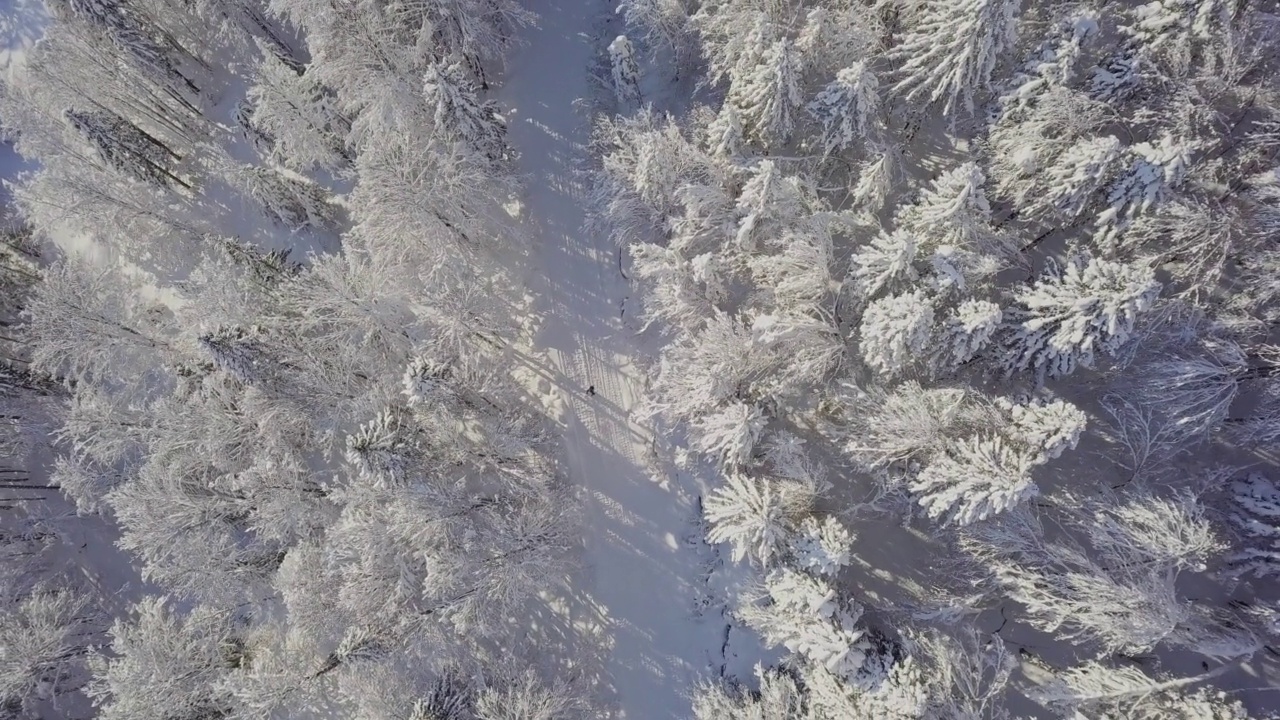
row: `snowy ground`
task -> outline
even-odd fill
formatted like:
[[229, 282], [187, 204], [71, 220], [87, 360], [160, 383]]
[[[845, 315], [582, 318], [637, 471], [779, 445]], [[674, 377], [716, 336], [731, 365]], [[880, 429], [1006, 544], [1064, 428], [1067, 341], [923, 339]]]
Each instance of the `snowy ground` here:
[[[526, 185], [520, 213], [533, 243], [526, 283], [542, 322], [516, 353], [523, 365], [521, 372], [550, 415], [563, 426], [571, 479], [582, 489], [585, 568], [569, 612], [577, 629], [602, 639], [607, 657], [600, 685], [619, 718], [687, 718], [690, 690], [697, 681], [717, 676], [725, 664], [726, 624], [716, 608], [697, 618], [694, 609], [706, 590], [706, 555], [687, 539], [698, 533], [690, 521], [702, 486], [686, 472], [652, 479], [647, 467], [653, 435], [632, 413], [643, 394], [643, 374], [636, 361], [644, 352], [622, 316], [630, 286], [620, 273], [618, 249], [605, 237], [587, 237], [582, 229], [590, 123], [581, 100], [593, 91], [587, 68], [597, 50], [599, 19], [613, 8], [600, 0], [534, 0], [530, 8], [539, 14], [539, 27], [524, 32], [525, 46], [513, 52], [498, 99], [507, 113], [510, 135]], [[754, 658], [730, 659], [727, 672], [736, 673]]]

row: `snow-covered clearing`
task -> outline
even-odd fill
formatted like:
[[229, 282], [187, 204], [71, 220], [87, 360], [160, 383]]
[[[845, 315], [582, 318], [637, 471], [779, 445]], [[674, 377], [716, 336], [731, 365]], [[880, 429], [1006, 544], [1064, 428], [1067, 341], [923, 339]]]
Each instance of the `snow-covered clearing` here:
[[570, 611], [575, 626], [609, 644], [602, 686], [620, 718], [674, 718], [688, 715], [688, 693], [697, 680], [714, 676], [723, 662], [725, 623], [694, 618], [694, 606], [705, 577], [701, 559], [685, 539], [698, 532], [690, 523], [701, 487], [685, 473], [652, 480], [645, 461], [653, 436], [632, 414], [642, 395], [643, 373], [636, 360], [643, 351], [622, 318], [629, 287], [619, 270], [617, 250], [606, 237], [589, 237], [582, 232], [589, 119], [578, 101], [592, 91], [588, 70], [596, 43], [592, 30], [601, 14], [612, 12], [609, 3], [544, 0], [530, 4], [539, 15], [539, 27], [527, 30], [510, 58], [506, 80], [497, 95], [507, 114], [511, 142], [519, 152], [518, 167], [527, 185], [520, 220], [527, 224], [532, 245], [527, 284], [542, 322], [516, 350], [529, 385], [562, 427], [572, 480], [583, 490], [584, 569]]

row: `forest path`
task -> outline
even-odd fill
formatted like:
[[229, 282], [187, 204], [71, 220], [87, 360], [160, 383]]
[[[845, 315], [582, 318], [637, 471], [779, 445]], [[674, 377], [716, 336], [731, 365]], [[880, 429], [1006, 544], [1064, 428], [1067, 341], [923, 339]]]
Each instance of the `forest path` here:
[[519, 154], [518, 167], [525, 184], [520, 217], [532, 243], [525, 281], [534, 298], [536, 325], [514, 350], [521, 365], [516, 372], [564, 431], [564, 444], [572, 482], [581, 490], [584, 568], [565, 611], [578, 631], [593, 634], [605, 647], [604, 677], [596, 678], [614, 717], [642, 720], [688, 717], [691, 687], [719, 667], [724, 624], [696, 619], [693, 611], [698, 585], [704, 581], [699, 556], [685, 539], [695, 533], [693, 507], [701, 491], [689, 477], [652, 478], [645, 465], [653, 435], [632, 413], [643, 396], [644, 372], [633, 359], [643, 355], [622, 319], [630, 284], [622, 277], [618, 250], [607, 237], [588, 237], [584, 230], [590, 121], [581, 101], [597, 90], [588, 71], [613, 5], [603, 0], [529, 0], [529, 8], [539, 15], [538, 26], [522, 32], [524, 45], [511, 53], [502, 87], [495, 94], [508, 120], [510, 141]]

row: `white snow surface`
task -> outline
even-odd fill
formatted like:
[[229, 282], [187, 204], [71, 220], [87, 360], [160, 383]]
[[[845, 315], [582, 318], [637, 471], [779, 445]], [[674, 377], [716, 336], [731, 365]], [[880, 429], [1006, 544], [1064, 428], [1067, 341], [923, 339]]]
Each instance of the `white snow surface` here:
[[562, 425], [570, 479], [580, 488], [583, 504], [584, 566], [566, 610], [575, 628], [603, 645], [603, 677], [596, 678], [613, 717], [643, 719], [689, 717], [693, 685], [724, 672], [741, 673], [754, 658], [724, 658], [729, 626], [713, 608], [698, 618], [694, 607], [708, 589], [705, 554], [695, 550], [699, 529], [692, 523], [702, 484], [688, 472], [652, 477], [646, 462], [654, 436], [633, 412], [643, 396], [644, 374], [637, 361], [645, 352], [622, 316], [630, 288], [620, 271], [618, 250], [607, 237], [588, 237], [583, 230], [590, 121], [583, 98], [596, 91], [588, 69], [602, 39], [595, 30], [611, 5], [599, 0], [533, 0], [529, 7], [539, 15], [538, 26], [523, 32], [523, 46], [511, 52], [503, 85], [495, 94], [505, 112], [526, 189], [518, 204], [520, 220], [532, 241], [526, 281], [539, 322], [516, 349], [520, 375], [551, 417]]

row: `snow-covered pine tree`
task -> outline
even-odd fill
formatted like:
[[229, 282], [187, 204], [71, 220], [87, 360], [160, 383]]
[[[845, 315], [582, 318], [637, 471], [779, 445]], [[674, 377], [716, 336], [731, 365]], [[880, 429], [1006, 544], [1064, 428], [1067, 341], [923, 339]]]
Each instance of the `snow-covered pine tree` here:
[[966, 251], [989, 250], [986, 244], [993, 232], [991, 225], [991, 210], [984, 188], [986, 181], [985, 175], [977, 163], [969, 162], [943, 172], [930, 185], [916, 202], [901, 207], [895, 217], [897, 227], [915, 235], [926, 252], [942, 246], [954, 246]]
[[[102, 620], [84, 593], [71, 588], [45, 584], [28, 589], [12, 585], [0, 574], [0, 707], [15, 718], [38, 717], [42, 706], [59, 707], [59, 694], [77, 689], [86, 681], [84, 659], [93, 626]], [[17, 559], [0, 553], [8, 564]], [[19, 570], [10, 564], [4, 575]], [[0, 535], [0, 543], [7, 543], [7, 539]]]
[[[1230, 419], [1231, 408], [1242, 392], [1253, 390], [1261, 394], [1272, 394], [1278, 389], [1272, 378], [1279, 372], [1273, 358], [1274, 350], [1268, 346], [1255, 347], [1247, 351], [1223, 328], [1203, 328], [1189, 343], [1175, 336], [1170, 344], [1153, 345], [1153, 351], [1136, 366], [1142, 371], [1132, 386], [1142, 403], [1157, 412], [1170, 423], [1168, 434], [1184, 441], [1203, 441]], [[1247, 423], [1235, 422], [1231, 428], [1236, 430]]]
[[153, 34], [156, 29], [143, 26], [136, 14], [129, 12], [119, 0], [51, 0], [49, 8], [54, 17], [64, 21], [75, 20], [104, 35], [110, 44], [148, 73], [168, 81], [176, 87], [182, 86], [194, 94], [199, 94], [200, 89], [180, 66], [179, 61], [174, 55], [172, 45], [168, 48], [156, 41]]
[[879, 88], [877, 79], [864, 62], [859, 62], [847, 68], [840, 70], [833, 81], [827, 84], [807, 106], [808, 111], [823, 127], [820, 143], [824, 153], [828, 155], [858, 146], [863, 142], [875, 138], [883, 131], [880, 110]]
[[213, 362], [215, 366], [247, 385], [263, 381], [264, 372], [262, 351], [243, 328], [229, 327], [221, 327], [198, 336], [197, 343], [200, 348]]
[[187, 613], [181, 613], [167, 597], [146, 597], [134, 607], [134, 619], [117, 619], [111, 630], [111, 655], [97, 654], [91, 657], [96, 673], [88, 691], [100, 707], [100, 717], [106, 720], [132, 720], [139, 717], [162, 715], [193, 718], [224, 714], [231, 710], [230, 700], [218, 681], [244, 660], [245, 646], [235, 634], [228, 615], [200, 606]]
[[717, 258], [709, 252], [686, 261], [677, 250], [652, 243], [635, 243], [630, 248], [633, 272], [637, 279], [647, 284], [649, 294], [644, 305], [644, 316], [647, 321], [660, 321], [692, 331], [696, 330], [704, 320], [713, 314], [715, 302], [723, 298], [724, 292]]
[[1137, 495], [1125, 502], [1114, 498], [1071, 499], [1055, 520], [1071, 531], [1052, 543], [1037, 537], [1037, 521], [1024, 510], [1015, 510], [992, 522], [968, 527], [963, 542], [967, 550], [984, 562], [1009, 595], [1026, 609], [1028, 623], [1072, 642], [1085, 643], [1109, 653], [1142, 654], [1159, 645], [1183, 648], [1217, 659], [1247, 657], [1260, 648], [1258, 639], [1246, 628], [1183, 596], [1178, 587], [1178, 576], [1183, 569], [1198, 570], [1220, 547], [1203, 512], [1189, 495], [1170, 501], [1152, 497], [1148, 488], [1137, 487]]
[[1039, 491], [1031, 476], [1031, 470], [1038, 464], [1036, 456], [1019, 448], [1011, 446], [1000, 436], [983, 437], [976, 436], [956, 443], [950, 451], [926, 465], [909, 489], [921, 496], [919, 501], [930, 518], [942, 518], [948, 523], [968, 525], [1005, 511], [1037, 495]]
[[162, 186], [171, 183], [190, 191], [192, 186], [169, 169], [172, 162], [181, 158], [166, 145], [122, 118], [103, 111], [85, 112], [69, 109], [64, 112], [64, 116], [72, 127], [86, 140], [109, 166], [122, 173], [140, 180]]
[[37, 370], [91, 384], [94, 379], [107, 378], [128, 384], [140, 381], [158, 364], [157, 351], [162, 353], [171, 347], [166, 313], [142, 300], [139, 279], [113, 267], [97, 267], [80, 258], [69, 258], [48, 268], [26, 308], [27, 330], [32, 349], [32, 367]]
[[689, 22], [692, 11], [688, 0], [620, 0], [615, 11], [623, 17], [628, 27], [640, 29], [643, 33], [641, 37], [644, 45], [653, 53], [663, 49], [669, 52], [677, 81], [696, 50]]
[[242, 166], [233, 172], [250, 197], [261, 204], [266, 215], [286, 228], [295, 231], [311, 228], [319, 229], [327, 227], [335, 220], [336, 210], [324, 189], [312, 182], [296, 177], [289, 176], [274, 168], [259, 166]]
[[912, 648], [912, 659], [923, 666], [917, 671], [927, 678], [927, 684], [933, 691], [928, 699], [931, 709], [940, 716], [964, 720], [1009, 720], [1013, 717], [1004, 700], [1012, 673], [1019, 666], [1014, 654], [997, 633], [986, 635], [973, 626], [946, 633], [933, 630], [909, 633], [908, 640]]
[[619, 35], [608, 46], [610, 61], [612, 85], [615, 96], [623, 109], [634, 107], [640, 103], [639, 69], [635, 56], [634, 46], [625, 35]]
[[750, 603], [740, 608], [737, 613], [743, 621], [759, 632], [769, 645], [780, 645], [853, 685], [866, 685], [879, 680], [878, 655], [876, 644], [870, 633], [857, 625], [863, 608], [839, 598], [834, 588], [824, 580], [791, 570], [782, 569], [771, 572], [765, 579], [770, 598], [764, 604]]
[[907, 102], [941, 103], [944, 115], [953, 119], [962, 110], [972, 113], [978, 99], [991, 88], [992, 74], [1001, 58], [1013, 46], [1020, 0], [928, 0], [920, 7], [918, 16], [900, 44], [891, 51], [890, 56], [902, 62], [899, 73], [902, 77], [892, 89]]
[[1191, 163], [1194, 144], [1179, 140], [1165, 133], [1155, 141], [1139, 143], [1129, 148], [1130, 166], [1113, 181], [1107, 191], [1107, 207], [1096, 218], [1095, 240], [1105, 249], [1114, 245], [1118, 236], [1136, 216], [1149, 211], [1154, 206], [1168, 198], [1173, 190], [1182, 184]]
[[233, 106], [231, 119], [239, 130], [240, 137], [251, 146], [260, 156], [269, 157], [275, 140], [254, 125], [253, 120], [253, 107], [248, 100], [242, 99]]
[[910, 462], [919, 462], [945, 450], [958, 437], [966, 437], [1000, 424], [1000, 416], [973, 391], [962, 387], [925, 387], [919, 381], [909, 380], [889, 388], [874, 388], [863, 397], [854, 399], [844, 411], [848, 421], [845, 449], [857, 462], [871, 469], [878, 469]]
[[885, 206], [903, 172], [902, 154], [901, 149], [889, 140], [870, 144], [868, 149], [870, 157], [857, 165], [857, 181], [851, 188], [851, 198], [854, 208], [865, 213], [876, 213]]
[[747, 396], [754, 373], [759, 369], [760, 360], [749, 330], [740, 319], [717, 310], [700, 331], [686, 336], [664, 350], [654, 382], [653, 407], [674, 421], [690, 421], [713, 411], [732, 398]]
[[432, 112], [436, 131], [464, 143], [480, 156], [493, 163], [507, 157], [506, 126], [495, 102], [482, 100], [462, 67], [456, 64], [437, 63], [428, 67], [423, 78], [423, 97], [428, 109]]
[[723, 159], [731, 159], [739, 157], [742, 153], [746, 143], [745, 130], [741, 116], [736, 107], [730, 103], [724, 103], [712, 122], [707, 127], [708, 144], [710, 153], [715, 157]]
[[738, 402], [730, 402], [711, 413], [699, 418], [692, 423], [696, 433], [691, 444], [694, 449], [717, 459], [721, 467], [728, 470], [744, 467], [751, 462], [753, 450], [768, 420], [759, 406]]
[[881, 298], [871, 303], [864, 312], [859, 330], [859, 345], [863, 360], [869, 366], [887, 376], [899, 375], [924, 356], [930, 346], [934, 322], [934, 311], [926, 290], [918, 289], [912, 292]]
[[1209, 679], [1221, 671], [1216, 670], [1197, 676], [1182, 678], [1152, 678], [1134, 666], [1111, 666], [1095, 660], [1061, 672], [1049, 683], [1033, 691], [1032, 698], [1063, 717], [1084, 717], [1086, 713], [1107, 717], [1117, 716], [1139, 720], [1249, 720], [1249, 715], [1240, 701], [1230, 699], [1226, 694], [1208, 689], [1188, 690], [1191, 686]]
[[1233, 35], [1246, 35], [1249, 26], [1240, 20], [1253, 9], [1225, 0], [1210, 0], [1203, 2], [1192, 0], [1154, 0], [1137, 5], [1129, 11], [1128, 23], [1119, 27], [1134, 48], [1138, 57], [1156, 62], [1172, 77], [1182, 78], [1199, 66], [1212, 71], [1231, 61]]
[[849, 286], [864, 301], [868, 301], [884, 292], [895, 292], [907, 289], [920, 278], [915, 265], [918, 260], [918, 242], [912, 233], [899, 229], [890, 233], [880, 232], [868, 243], [857, 250], [853, 256], [850, 269]]
[[1122, 148], [1118, 139], [1108, 135], [1085, 140], [1070, 147], [1045, 168], [1040, 175], [1042, 185], [1029, 186], [1020, 199], [1026, 203], [1029, 216], [1047, 219], [1054, 216], [1073, 221], [1084, 215], [1101, 189], [1109, 183], [1122, 156]]
[[1001, 326], [1004, 315], [1002, 309], [995, 303], [984, 300], [969, 299], [961, 302], [950, 311], [934, 334], [935, 340], [930, 352], [933, 373], [943, 375], [968, 363], [990, 344]]
[[901, 651], [880, 638], [876, 638], [875, 654], [867, 665], [876, 668], [864, 683], [851, 683], [822, 667], [811, 665], [804, 667], [802, 676], [807, 694], [807, 720], [915, 720], [930, 714], [930, 687], [921, 664], [910, 657], [901, 657]]
[[804, 496], [790, 487], [787, 482], [764, 477], [754, 477], [738, 473], [731, 473], [725, 476], [725, 484], [711, 492], [704, 500], [703, 510], [709, 526], [708, 540], [713, 543], [730, 543], [734, 562], [741, 562], [748, 559], [768, 568], [792, 540], [796, 522], [807, 509], [797, 504]]
[[776, 668], [766, 668], [757, 663], [754, 670], [758, 689], [750, 690], [740, 685], [721, 683], [706, 683], [699, 686], [693, 699], [693, 711], [695, 720], [745, 720], [749, 718], [763, 720], [790, 720], [803, 716], [805, 694], [793, 673]]
[[414, 358], [407, 366], [402, 381], [402, 394], [407, 398], [410, 405], [432, 405], [447, 399], [455, 392], [452, 383], [453, 367], [449, 364], [427, 356], [423, 355]]
[[1130, 340], [1140, 314], [1152, 306], [1161, 288], [1152, 269], [1140, 265], [1115, 262], [1076, 253], [1063, 265], [1049, 263], [1038, 282], [1015, 293], [1013, 308], [1006, 310], [1004, 354], [1000, 361], [1007, 372], [1032, 369], [1039, 378], [1069, 375], [1081, 366], [1092, 367], [1098, 352], [1114, 355]]
[[789, 553], [793, 564], [803, 570], [825, 576], [833, 576], [850, 563], [853, 536], [847, 527], [836, 518], [830, 515], [821, 517], [815, 516], [805, 517], [798, 525], [791, 536]]
[[240, 240], [228, 237], [212, 238], [207, 239], [216, 244], [233, 264], [246, 268], [255, 280], [263, 286], [270, 288], [290, 277], [295, 276], [301, 272], [302, 265], [289, 259], [290, 250], [278, 250], [264, 251]]
[[1059, 457], [1067, 450], [1075, 448], [1087, 425], [1087, 415], [1076, 406], [1060, 399], [1050, 401], [1036, 400], [1023, 404], [1012, 403], [1002, 398], [996, 402], [1009, 415], [1010, 423], [1003, 431], [1006, 436], [1031, 450], [1040, 464]]
[[300, 73], [271, 53], [264, 53], [253, 76], [254, 84], [247, 90], [246, 100], [251, 106], [250, 126], [271, 139], [270, 159], [296, 171], [306, 171], [314, 168], [339, 169], [350, 161], [345, 142], [349, 125], [336, 109], [332, 100], [311, 74]]
[[789, 142], [795, 130], [804, 101], [801, 85], [803, 70], [799, 55], [789, 39], [779, 39], [770, 46], [748, 72], [734, 79], [726, 101], [735, 105], [750, 136], [765, 147], [778, 147]]
[[357, 432], [347, 437], [345, 458], [356, 470], [360, 478], [381, 487], [398, 485], [405, 481], [413, 451], [411, 446], [404, 439], [394, 412], [388, 409], [381, 412], [367, 423], [361, 424]]
[[1016, 113], [1032, 104], [1049, 90], [1074, 84], [1084, 55], [1084, 45], [1099, 35], [1099, 15], [1086, 9], [1059, 21], [1048, 35], [1032, 52], [1026, 61], [1007, 83], [1007, 88], [1000, 100], [1000, 114]]

